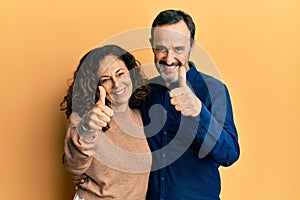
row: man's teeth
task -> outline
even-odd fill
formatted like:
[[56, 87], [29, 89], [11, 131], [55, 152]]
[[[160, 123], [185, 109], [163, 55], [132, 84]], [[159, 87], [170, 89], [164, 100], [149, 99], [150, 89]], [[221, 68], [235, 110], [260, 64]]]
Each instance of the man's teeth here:
[[173, 69], [175, 69], [176, 66], [166, 66], [166, 68]]

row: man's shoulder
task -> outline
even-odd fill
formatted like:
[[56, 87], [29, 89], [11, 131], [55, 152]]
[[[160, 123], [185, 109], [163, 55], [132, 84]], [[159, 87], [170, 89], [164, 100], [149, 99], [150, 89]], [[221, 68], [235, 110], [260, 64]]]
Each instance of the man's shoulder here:
[[149, 84], [151, 91], [150, 89], [150, 94], [154, 92], [154, 91], [157, 92], [161, 91], [162, 92], [166, 90], [166, 87], [164, 81], [161, 76], [157, 76], [157, 77], [152, 78], [148, 80], [148, 84]]
[[164, 83], [164, 82], [161, 76], [158, 76], [154, 77], [148, 80], [148, 83], [151, 85], [156, 85], [154, 84], [159, 85], [163, 85]]
[[[196, 70], [195, 75], [191, 81], [195, 84], [199, 86], [203, 84], [207, 86], [208, 87], [217, 87], [224, 86], [224, 84], [220, 79], [213, 76], [197, 70], [198, 69], [194, 69]], [[200, 83], [202, 84], [199, 84]]]

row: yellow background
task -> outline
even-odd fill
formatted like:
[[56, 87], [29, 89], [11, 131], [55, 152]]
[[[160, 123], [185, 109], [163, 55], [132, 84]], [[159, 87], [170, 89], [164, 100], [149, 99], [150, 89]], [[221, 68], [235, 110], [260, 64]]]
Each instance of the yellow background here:
[[142, 27], [149, 27], [158, 12], [168, 8], [182, 9], [192, 16], [197, 25], [196, 41], [203, 46], [217, 65], [223, 81], [229, 86], [241, 148], [241, 156], [238, 162], [228, 168], [222, 168], [222, 189], [221, 196], [223, 200], [263, 200], [267, 199], [278, 200], [300, 200], [299, 180], [300, 176], [300, 122], [299, 118], [300, 76], [300, 0], [221, 0], [217, 1], [167, 0], [129, 0], [125, 1], [77, 0], [25, 0], [0, 0], [0, 24], [1, 64], [0, 68], [1, 104], [0, 132], [1, 136], [0, 199], [53, 200], [64, 200], [71, 199], [73, 194], [73, 185], [69, 175], [62, 166], [61, 161], [66, 120], [63, 112], [59, 111], [59, 104], [65, 94], [67, 85], [66, 80], [70, 78], [81, 57], [89, 50], [113, 35], [125, 31]]

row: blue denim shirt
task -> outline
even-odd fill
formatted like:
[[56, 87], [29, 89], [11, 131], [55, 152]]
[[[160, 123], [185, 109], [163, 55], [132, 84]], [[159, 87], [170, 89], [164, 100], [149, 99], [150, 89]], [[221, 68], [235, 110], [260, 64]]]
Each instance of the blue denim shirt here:
[[187, 73], [187, 82], [192, 90], [202, 102], [202, 109], [200, 113], [197, 117], [186, 117], [181, 115], [170, 103], [169, 93], [171, 89], [178, 87], [177, 83], [173, 84], [168, 88], [164, 86], [163, 80], [159, 77], [150, 80], [151, 89], [151, 93], [142, 106], [142, 116], [149, 146], [152, 152], [152, 170], [150, 174], [147, 195], [147, 200], [218, 200], [221, 188], [219, 170], [219, 166], [229, 166], [235, 162], [239, 156], [239, 150], [238, 137], [233, 118], [231, 103], [228, 91], [225, 85], [217, 79], [197, 71], [193, 63], [190, 61], [190, 69]]

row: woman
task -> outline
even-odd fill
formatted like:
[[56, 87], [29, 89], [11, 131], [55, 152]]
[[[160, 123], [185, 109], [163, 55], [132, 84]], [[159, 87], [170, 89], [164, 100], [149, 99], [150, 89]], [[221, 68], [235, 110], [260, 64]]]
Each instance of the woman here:
[[123, 49], [115, 45], [107, 45], [93, 50], [89, 52], [82, 58], [76, 71], [75, 71], [73, 80], [61, 105], [63, 110], [65, 110], [68, 120], [68, 128], [65, 141], [64, 164], [67, 170], [74, 176], [86, 175], [86, 179], [78, 188], [74, 199], [96, 200], [97, 199], [145, 199], [147, 189], [149, 172], [151, 165], [151, 154], [143, 130], [141, 116], [138, 108], [149, 92], [149, 88], [146, 84], [146, 79], [139, 66], [139, 64], [132, 55]]

